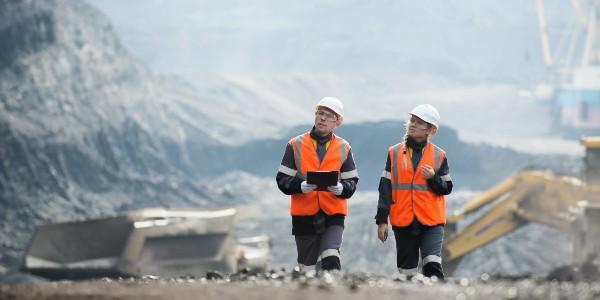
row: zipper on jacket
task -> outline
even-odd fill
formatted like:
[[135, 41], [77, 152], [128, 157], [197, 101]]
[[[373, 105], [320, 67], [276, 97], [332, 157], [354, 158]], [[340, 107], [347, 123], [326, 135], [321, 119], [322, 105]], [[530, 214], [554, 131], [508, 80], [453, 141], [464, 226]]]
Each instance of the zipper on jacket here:
[[[326, 147], [326, 151], [324, 155], [322, 160], [319, 160], [319, 166], [317, 170], [317, 171], [321, 171], [321, 167], [324, 160], [327, 155], [329, 150], [328, 147]], [[320, 193], [322, 192], [317, 190], [317, 199], [318, 209], [317, 214], [322, 210], [320, 204]], [[317, 157], [317, 159], [319, 159], [319, 155], [317, 151], [318, 145], [318, 141], [315, 140], [316, 143], [314, 144], [313, 145], [315, 153]], [[333, 139], [333, 134], [329, 142], [331, 146], [331, 143]]]
[[411, 181], [411, 208], [413, 212], [413, 220], [411, 220], [411, 224], [413, 222], [416, 217], [417, 219], [416, 213], [414, 207], [414, 179], [416, 175], [417, 171], [416, 171], [418, 168], [421, 162], [420, 160], [419, 165], [415, 168], [413, 168], [412, 163], [412, 157], [410, 157], [410, 162], [411, 166], [410, 166], [413, 170], [413, 175]]
[[[413, 220], [414, 222], [415, 217], [418, 220], [415, 209], [414, 208], [414, 180], [416, 176], [417, 171], [422, 162], [423, 158], [422, 156], [417, 166], [416, 167], [413, 167], [412, 159], [412, 155], [411, 154], [410, 161], [410, 167], [411, 167], [413, 171], [413, 175], [411, 181], [411, 208], [413, 212], [413, 219], [412, 221], [411, 219], [411, 224]], [[414, 150], [410, 152], [414, 152]]]

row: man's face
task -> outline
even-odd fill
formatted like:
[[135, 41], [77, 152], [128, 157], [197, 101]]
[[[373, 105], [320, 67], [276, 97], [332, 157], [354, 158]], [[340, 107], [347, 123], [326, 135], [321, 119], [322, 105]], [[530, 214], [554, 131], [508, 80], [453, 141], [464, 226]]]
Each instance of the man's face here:
[[408, 124], [408, 135], [414, 139], [420, 141], [424, 139], [433, 133], [434, 127], [421, 119], [411, 114]]
[[331, 110], [327, 108], [319, 106], [315, 113], [315, 131], [319, 136], [323, 136], [327, 135], [333, 131], [336, 127], [337, 115]]

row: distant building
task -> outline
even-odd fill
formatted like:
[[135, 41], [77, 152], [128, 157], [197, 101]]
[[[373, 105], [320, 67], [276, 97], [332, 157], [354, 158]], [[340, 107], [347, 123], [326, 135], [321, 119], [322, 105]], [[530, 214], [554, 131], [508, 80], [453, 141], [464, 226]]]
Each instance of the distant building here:
[[591, 130], [596, 129], [600, 130], [600, 67], [596, 66], [592, 67], [588, 67], [575, 69], [574, 72], [572, 82], [558, 87], [555, 92], [554, 99], [559, 111], [560, 125], [568, 129], [583, 130]]

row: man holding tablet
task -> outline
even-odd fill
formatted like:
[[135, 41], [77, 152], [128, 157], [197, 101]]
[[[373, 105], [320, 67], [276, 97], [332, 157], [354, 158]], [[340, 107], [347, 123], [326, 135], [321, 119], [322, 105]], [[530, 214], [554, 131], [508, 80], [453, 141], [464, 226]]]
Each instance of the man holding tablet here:
[[350, 144], [332, 132], [343, 123], [344, 110], [341, 101], [333, 97], [325, 97], [316, 104], [314, 126], [310, 131], [293, 138], [288, 142], [276, 179], [279, 189], [285, 194], [291, 196], [292, 233], [295, 237], [298, 266], [303, 270], [341, 270], [340, 251], [345, 217], [348, 212], [346, 199], [350, 198], [355, 191], [358, 180], [358, 174], [352, 155]]

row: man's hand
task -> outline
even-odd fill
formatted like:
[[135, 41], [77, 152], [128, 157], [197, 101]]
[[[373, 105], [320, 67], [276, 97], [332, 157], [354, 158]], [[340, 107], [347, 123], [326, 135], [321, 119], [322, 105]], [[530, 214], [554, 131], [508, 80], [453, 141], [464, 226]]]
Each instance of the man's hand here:
[[315, 184], [309, 184], [305, 181], [302, 181], [301, 186], [301, 192], [305, 194], [310, 192], [316, 189], [317, 187], [317, 185]]
[[388, 224], [384, 223], [380, 224], [379, 223], [377, 231], [378, 237], [382, 242], [385, 242], [387, 240], [388, 234]]
[[335, 195], [338, 196], [343, 192], [343, 186], [340, 182], [336, 182], [338, 183], [334, 186], [330, 186], [326, 188]]
[[421, 176], [426, 179], [428, 179], [432, 178], [435, 174], [435, 172], [433, 168], [429, 165], [424, 165], [422, 168], [421, 172]]

